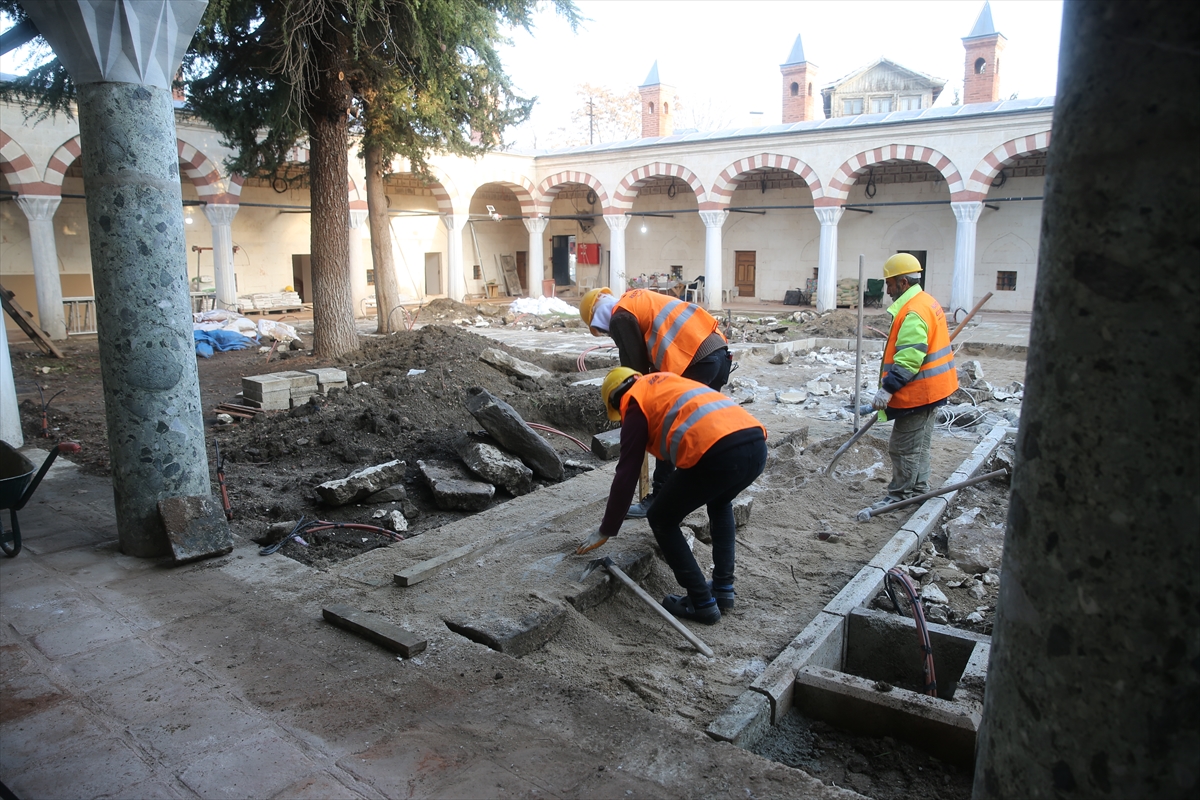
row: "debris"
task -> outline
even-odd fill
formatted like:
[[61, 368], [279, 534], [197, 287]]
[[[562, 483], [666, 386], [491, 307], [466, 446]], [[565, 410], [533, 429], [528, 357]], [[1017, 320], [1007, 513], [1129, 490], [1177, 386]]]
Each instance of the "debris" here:
[[329, 622], [359, 635], [405, 657], [410, 657], [424, 651], [427, 646], [427, 640], [422, 639], [413, 633], [390, 623], [376, 615], [364, 612], [344, 604], [334, 604], [323, 609], [322, 616]]
[[781, 350], [773, 355], [767, 362], [774, 365], [781, 365], [789, 363], [791, 359], [791, 353], [787, 350]]
[[1004, 528], [997, 528], [955, 524], [956, 520], [947, 525], [947, 555], [966, 572], [972, 574], [987, 573], [989, 569], [1001, 567], [1004, 539]]
[[343, 479], [325, 482], [316, 487], [317, 493], [326, 504], [333, 506], [341, 506], [364, 499], [386, 487], [391, 486], [403, 479], [406, 467], [405, 461], [393, 460], [354, 473]]
[[533, 472], [519, 459], [504, 452], [492, 444], [476, 440], [465, 433], [455, 443], [456, 452], [470, 470], [491, 484], [502, 486], [508, 493], [517, 496], [531, 492]]
[[176, 563], [183, 563], [230, 553], [233, 548], [233, 539], [223, 509], [211, 495], [164, 498], [158, 502], [158, 511], [171, 546], [172, 553]]
[[618, 458], [620, 453], [620, 427], [612, 430], [599, 433], [593, 436], [591, 442], [591, 452], [603, 461], [609, 461]]
[[805, 402], [808, 398], [808, 394], [804, 392], [790, 391], [784, 392], [775, 392], [775, 398], [778, 403], [787, 404], [798, 405]]
[[552, 373], [534, 364], [524, 361], [496, 348], [486, 348], [479, 356], [480, 360], [510, 375], [527, 378], [537, 381], [544, 380], [551, 377]]
[[417, 466], [433, 493], [435, 501], [439, 508], [446, 510], [478, 511], [487, 507], [494, 496], [495, 488], [492, 484], [474, 480], [467, 475], [459, 465], [446, 462], [427, 462], [418, 460]]
[[921, 599], [934, 604], [946, 605], [949, 601], [944, 593], [936, 583], [930, 583], [921, 587], [920, 594]]
[[363, 504], [379, 504], [391, 502], [399, 502], [407, 499], [407, 489], [401, 484], [394, 484], [376, 492], [362, 499]]
[[972, 389], [991, 389], [990, 385], [984, 379], [984, 373], [981, 363], [977, 360], [969, 360], [962, 363], [958, 368], [958, 374], [960, 386]]
[[467, 390], [466, 405], [467, 409], [499, 444], [522, 459], [537, 475], [556, 482], [563, 480], [565, 474], [561, 458], [549, 443], [530, 428], [512, 406], [480, 387], [473, 387]]

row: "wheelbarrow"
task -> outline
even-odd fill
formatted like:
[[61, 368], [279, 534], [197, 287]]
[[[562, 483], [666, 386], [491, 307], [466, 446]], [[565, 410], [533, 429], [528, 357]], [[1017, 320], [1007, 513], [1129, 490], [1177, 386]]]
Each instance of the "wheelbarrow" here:
[[52, 449], [35, 476], [33, 463], [24, 455], [0, 439], [0, 510], [9, 509], [12, 532], [6, 531], [0, 517], [0, 548], [7, 557], [14, 557], [22, 550], [17, 512], [24, 507], [60, 453], [76, 453], [81, 449], [79, 444], [70, 442], [57, 443]]

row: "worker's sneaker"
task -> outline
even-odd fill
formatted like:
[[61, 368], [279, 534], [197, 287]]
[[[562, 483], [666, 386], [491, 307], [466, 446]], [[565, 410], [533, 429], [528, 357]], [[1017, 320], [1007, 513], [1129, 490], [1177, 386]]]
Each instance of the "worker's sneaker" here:
[[736, 594], [732, 585], [728, 585], [714, 586], [713, 582], [709, 580], [708, 584], [710, 591], [716, 601], [718, 608], [724, 611], [734, 609]]
[[683, 595], [666, 595], [663, 600], [661, 605], [674, 616], [678, 618], [692, 620], [705, 624], [713, 624], [719, 621], [721, 617], [721, 612], [715, 599], [711, 599], [702, 606], [696, 607], [689, 596]]
[[901, 502], [903, 498], [895, 497], [888, 495], [876, 501], [869, 506], [869, 509], [873, 512], [896, 503]]
[[649, 493], [641, 502], [632, 504], [626, 514], [626, 519], [639, 519], [646, 518], [650, 507], [654, 498], [654, 493]]

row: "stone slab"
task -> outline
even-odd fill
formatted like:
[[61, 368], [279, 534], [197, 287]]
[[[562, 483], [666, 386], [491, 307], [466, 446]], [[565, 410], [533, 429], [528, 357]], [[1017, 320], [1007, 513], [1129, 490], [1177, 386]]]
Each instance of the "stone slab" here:
[[317, 379], [317, 383], [320, 392], [327, 394], [331, 389], [338, 388], [345, 388], [348, 380], [346, 372], [343, 370], [335, 368], [312, 368], [304, 371], [310, 374], [315, 375]]
[[479, 356], [480, 360], [507, 374], [532, 379], [536, 381], [550, 377], [552, 373], [534, 364], [524, 361], [496, 348], [486, 348]]
[[464, 434], [455, 441], [455, 451], [470, 470], [488, 483], [501, 486], [510, 494], [517, 496], [529, 493], [532, 489], [533, 471], [518, 458], [501, 450], [492, 443], [481, 441], [470, 435]]
[[340, 506], [359, 501], [403, 480], [406, 470], [405, 461], [393, 460], [355, 472], [345, 478], [320, 484], [316, 488], [317, 493], [327, 505]]
[[[593, 559], [581, 564], [579, 582], [581, 589], [573, 594], [567, 594], [566, 599], [577, 611], [584, 612], [599, 605], [614, 595], [623, 585], [602, 567], [593, 568]], [[650, 549], [642, 550], [624, 550], [606, 553], [613, 561], [615, 565], [637, 583], [648, 575], [653, 564], [654, 554]], [[617, 539], [610, 539], [604, 549], [611, 548]]]
[[593, 435], [591, 442], [591, 451], [598, 458], [605, 461], [614, 460], [620, 457], [620, 428], [612, 430], [603, 432]]
[[232, 534], [221, 506], [211, 495], [166, 498], [158, 502], [159, 514], [170, 543], [172, 554], [177, 564], [228, 554], [233, 548]]
[[405, 657], [411, 657], [425, 650], [428, 642], [416, 634], [386, 621], [377, 615], [362, 611], [344, 604], [333, 604], [322, 609], [323, 617], [329, 622], [359, 635]]
[[465, 403], [468, 410], [503, 448], [519, 456], [537, 475], [556, 482], [564, 480], [565, 472], [560, 455], [547, 441], [530, 428], [512, 406], [480, 387], [474, 387], [468, 390]]
[[542, 601], [542, 605], [515, 619], [493, 611], [485, 611], [474, 614], [458, 613], [444, 618], [444, 622], [450, 630], [494, 650], [519, 658], [539, 649], [555, 635], [567, 620], [567, 610], [559, 605]]
[[708, 725], [705, 732], [714, 740], [727, 742], [747, 750], [754, 745], [771, 725], [771, 705], [769, 699], [761, 693], [748, 688], [719, 716]]
[[316, 375], [310, 372], [294, 371], [283, 371], [274, 374], [278, 380], [285, 380], [293, 394], [306, 391], [310, 393], [315, 393], [318, 389], [318, 380]]
[[489, 483], [475, 480], [468, 476], [466, 472], [457, 465], [444, 462], [429, 462], [418, 460], [417, 466], [433, 493], [435, 501], [439, 508], [447, 510], [481, 511], [491, 503], [495, 493], [495, 487]]

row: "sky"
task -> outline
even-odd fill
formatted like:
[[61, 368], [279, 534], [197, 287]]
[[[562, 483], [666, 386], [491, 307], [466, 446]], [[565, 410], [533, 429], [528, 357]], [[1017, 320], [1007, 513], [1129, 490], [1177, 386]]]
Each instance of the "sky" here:
[[[948, 82], [937, 105], [949, 104], [962, 85], [964, 62], [962, 40], [971, 30], [983, 6], [983, 0], [575, 0], [586, 20], [575, 33], [547, 7], [538, 12], [532, 32], [516, 31], [501, 53], [507, 72], [521, 94], [539, 98], [530, 122], [509, 132], [505, 139], [519, 149], [552, 146], [555, 129], [571, 126], [571, 112], [578, 104], [575, 87], [586, 82], [623, 92], [642, 84], [657, 59], [661, 82], [675, 86], [685, 119], [689, 106], [709, 119], [728, 120], [731, 125], [774, 124], [781, 122], [782, 83], [779, 67], [788, 57], [797, 35], [801, 35], [807, 60], [819, 68], [816, 85], [822, 87], [882, 57]], [[1062, 0], [991, 0], [994, 27], [1008, 40], [1001, 59], [1002, 97], [1030, 98], [1055, 95]]]

